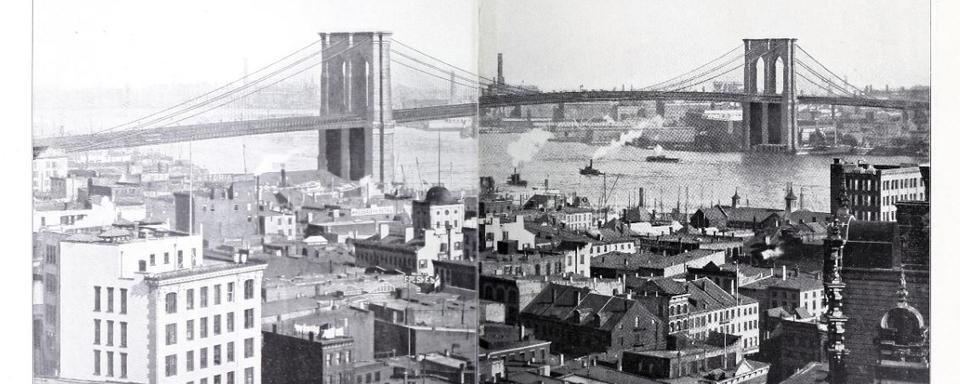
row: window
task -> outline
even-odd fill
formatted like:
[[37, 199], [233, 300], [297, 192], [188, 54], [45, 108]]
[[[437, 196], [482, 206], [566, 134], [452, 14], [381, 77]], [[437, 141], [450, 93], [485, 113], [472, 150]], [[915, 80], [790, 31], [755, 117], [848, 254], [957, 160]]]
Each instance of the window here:
[[176, 303], [177, 298], [175, 292], [170, 292], [165, 295], [165, 301], [166, 313], [171, 314], [176, 313], [177, 309], [177, 301]]
[[106, 368], [106, 376], [111, 377], [114, 375], [113, 362], [114, 352], [110, 351], [106, 352], [107, 361]]
[[203, 316], [200, 320], [200, 338], [206, 338], [207, 336], [207, 332], [208, 318]]
[[173, 345], [177, 343], [177, 336], [176, 323], [166, 324], [166, 345]]
[[234, 342], [231, 341], [226, 344], [226, 348], [227, 360], [229, 362], [233, 362], [235, 359], [235, 346]]
[[254, 324], [254, 311], [251, 307], [251, 309], [246, 309], [244, 312], [244, 329], [248, 329], [253, 328]]
[[229, 384], [235, 384], [235, 375], [234, 371], [228, 371], [226, 375], [226, 383]]
[[109, 346], [113, 346], [113, 335], [114, 321], [112, 320], [107, 320], [106, 324], [107, 326], [107, 340], [106, 345]]
[[245, 376], [244, 380], [244, 384], [253, 384], [254, 382], [254, 368], [252, 367], [247, 367], [249, 368], [245, 368], [244, 375]]
[[101, 320], [99, 319], [94, 319], [94, 340], [93, 344], [95, 345], [99, 345], [100, 344], [101, 336]]
[[120, 347], [127, 347], [127, 322], [122, 321], [118, 324], [120, 324]]
[[254, 296], [254, 281], [253, 279], [249, 279], [244, 282], [244, 299], [252, 299]]
[[221, 333], [221, 315], [218, 314], [214, 316], [213, 321], [213, 334], [216, 335], [220, 335]]
[[156, 265], [156, 258], [155, 254], [150, 254], [149, 259], [151, 267]]
[[178, 252], [177, 259], [177, 266], [178, 268], [182, 268], [183, 266], [183, 256], [182, 251], [180, 252]]
[[221, 363], [221, 345], [218, 344], [213, 347], [213, 364], [216, 365], [220, 365]]
[[254, 339], [252, 338], [248, 338], [244, 340], [244, 356], [245, 358], [249, 358], [254, 356]]
[[120, 378], [126, 378], [127, 376], [127, 353], [122, 352], [118, 355], [120, 355]]
[[169, 264], [170, 262], [169, 252], [164, 252], [163, 259], [164, 257], [164, 264]]
[[200, 369], [208, 368], [207, 367], [207, 353], [208, 349], [206, 348], [201, 348], [200, 353]]
[[186, 309], [191, 311], [194, 307], [194, 289], [191, 288], [186, 291]]
[[186, 325], [186, 329], [185, 331], [187, 341], [195, 339], [194, 338], [194, 320], [190, 319], [192, 320], [187, 320]]
[[189, 372], [194, 370], [194, 351], [191, 350], [186, 352], [186, 371]]
[[112, 313], [113, 311], [113, 305], [114, 301], [113, 298], [114, 288], [109, 286], [106, 290], [107, 298], [107, 308], [106, 312], [108, 312]]
[[221, 384], [221, 375], [218, 374], [213, 377], [213, 384]]
[[101, 373], [101, 351], [99, 350], [94, 350], [94, 370], [93, 374], [99, 376]]
[[165, 357], [165, 375], [168, 377], [173, 376], [177, 374], [177, 355], [169, 355]]
[[208, 287], [201, 287], [200, 290], [200, 307], [205, 309], [208, 305]]
[[214, 286], [214, 305], [218, 305], [221, 304], [221, 286], [222, 285], [218, 284]]
[[101, 300], [100, 296], [101, 291], [101, 287], [95, 285], [94, 290], [94, 311], [98, 313], [101, 309]]
[[232, 312], [228, 312], [226, 318], [226, 331], [229, 332], [233, 332], [234, 330], [234, 313]]
[[227, 285], [227, 301], [229, 302], [233, 302], [234, 300], [234, 283], [230, 281]]
[[120, 313], [122, 314], [126, 314], [127, 312], [127, 289], [125, 288], [121, 288], [120, 291]]
[[139, 260], [138, 263], [138, 269], [141, 273], [142, 272], [146, 271], [146, 261], [144, 260]]

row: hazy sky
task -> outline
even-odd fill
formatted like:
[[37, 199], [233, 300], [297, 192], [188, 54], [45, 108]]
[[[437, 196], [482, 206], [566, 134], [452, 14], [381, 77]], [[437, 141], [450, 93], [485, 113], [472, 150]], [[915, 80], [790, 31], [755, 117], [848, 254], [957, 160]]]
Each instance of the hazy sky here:
[[743, 38], [796, 37], [800, 45], [823, 63], [855, 85], [892, 86], [930, 84], [929, 2], [925, 1], [877, 0], [837, 1], [829, 0], [779, 1], [757, 0], [691, 1], [653, 1], [605, 0], [601, 1], [509, 0], [484, 0], [481, 9], [481, 69], [486, 73], [496, 73], [496, 52], [504, 52], [505, 78], [510, 83], [536, 84], [545, 89], [574, 88], [581, 84], [589, 88], [608, 88], [622, 84], [642, 86], [664, 80], [694, 68], [742, 44]]
[[135, 88], [156, 84], [213, 82], [224, 83], [242, 75], [245, 57], [250, 72], [319, 38], [316, 32], [380, 30], [392, 31], [399, 40], [446, 59], [459, 66], [470, 69], [476, 68], [477, 3], [471, 0], [413, 1], [300, 0], [286, 1], [217, 0], [117, 1], [113, 0], [45, 0], [35, 2], [35, 81], [38, 86], [64, 90], [102, 86], [112, 88], [128, 86]]
[[645, 85], [674, 76], [717, 56], [740, 44], [742, 38], [789, 36], [798, 38], [800, 44], [835, 71], [847, 76], [851, 84], [900, 85], [929, 84], [929, 4], [924, 1], [807, 1], [775, 2], [760, 0], [689, 1], [558, 1], [554, 0], [364, 1], [295, 0], [287, 1], [173, 0], [169, 1], [48, 0], [35, 2], [35, 83], [40, 87], [64, 90], [102, 86], [137, 88], [155, 84], [226, 83], [242, 74], [245, 57], [250, 71], [310, 42], [319, 31], [390, 30], [400, 40], [468, 69], [477, 65], [479, 27], [479, 63], [484, 75], [495, 74], [496, 52], [504, 52], [507, 81], [537, 84], [543, 88], [608, 87], [621, 84]]

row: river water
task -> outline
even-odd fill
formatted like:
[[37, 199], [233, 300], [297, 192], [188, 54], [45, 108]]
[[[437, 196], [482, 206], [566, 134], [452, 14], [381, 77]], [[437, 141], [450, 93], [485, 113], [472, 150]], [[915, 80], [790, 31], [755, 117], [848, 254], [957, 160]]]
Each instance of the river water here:
[[[213, 173], [243, 173], [245, 168], [250, 173], [278, 172], [284, 166], [288, 171], [317, 169], [318, 135], [316, 130], [275, 134], [229, 138], [141, 147], [137, 149], [142, 153], [161, 153], [181, 159], [191, 158], [198, 165]], [[459, 133], [452, 131], [432, 132], [398, 125], [395, 131], [394, 143], [397, 180], [405, 179], [411, 186], [422, 185], [424, 190], [438, 181], [438, 170], [440, 183], [453, 190], [476, 190], [478, 186], [477, 138], [462, 138]], [[72, 109], [45, 108], [35, 111], [35, 135], [54, 133], [61, 124], [66, 134], [96, 132], [157, 111], [151, 108], [124, 109], [114, 108], [94, 108]], [[216, 110], [183, 124], [195, 122], [209, 122], [258, 118], [317, 114], [312, 110], [256, 110], [248, 109], [241, 112], [236, 110]], [[438, 145], [442, 147], [438, 168]]]
[[[803, 192], [804, 208], [822, 211], [829, 210], [829, 166], [834, 156], [798, 156], [762, 153], [722, 153], [665, 151], [665, 155], [681, 158], [681, 163], [650, 163], [643, 160], [654, 151], [626, 145], [595, 161], [595, 167], [607, 173], [608, 202], [614, 206], [622, 206], [631, 200], [636, 204], [638, 187], [644, 187], [646, 204], [651, 207], [657, 199], [668, 209], [687, 201], [691, 212], [700, 206], [718, 202], [728, 205], [735, 189], [742, 198], [741, 203], [761, 207], [782, 207], [787, 182], [792, 182], [797, 195]], [[501, 187], [513, 169], [513, 159], [506, 149], [509, 144], [520, 139], [521, 134], [484, 134], [477, 138], [463, 138], [456, 132], [446, 131], [438, 133], [400, 126], [395, 131], [395, 152], [397, 180], [405, 177], [409, 185], [434, 184], [438, 179], [438, 142], [441, 148], [439, 174], [441, 183], [454, 190], [476, 190], [479, 176], [493, 176]], [[282, 167], [291, 170], [316, 169], [317, 131], [305, 131], [266, 135], [229, 138], [140, 148], [142, 152], [156, 151], [184, 159], [191, 157], [196, 163], [214, 173], [239, 173], [245, 171], [257, 173], [278, 171]], [[593, 201], [599, 201], [603, 195], [603, 178], [582, 176], [578, 172], [598, 150], [598, 146], [568, 142], [548, 142], [529, 159], [518, 166], [522, 176], [532, 186], [540, 186], [548, 178], [552, 187], [586, 196]], [[67, 134], [95, 130], [91, 127], [69, 129], [78, 125], [109, 126], [155, 111], [148, 110], [104, 108], [97, 110], [39, 110], [34, 125], [50, 134], [56, 126], [67, 124]], [[876, 164], [917, 163], [917, 159], [909, 157], [877, 157], [848, 155], [845, 160], [863, 159]], [[252, 117], [312, 114], [316, 111], [258, 111], [244, 110], [245, 118]], [[204, 120], [211, 121], [241, 118], [236, 111], [218, 111]]]
[[[643, 187], [645, 191], [645, 203], [649, 207], [661, 199], [666, 210], [676, 207], [679, 199], [682, 209], [686, 200], [691, 213], [701, 206], [715, 203], [730, 204], [731, 197], [737, 190], [742, 199], [740, 203], [758, 207], [783, 208], [787, 182], [793, 182], [795, 194], [803, 192], [804, 208], [819, 211], [829, 211], [829, 166], [834, 156], [793, 155], [764, 153], [727, 153], [663, 151], [666, 156], [681, 158], [681, 163], [660, 163], [646, 162], [645, 157], [654, 154], [654, 150], [625, 146], [594, 162], [594, 167], [606, 173], [607, 199], [612, 206], [623, 207], [631, 200], [636, 205], [638, 188]], [[481, 175], [494, 177], [498, 185], [512, 191], [529, 193], [533, 186], [542, 187], [544, 180], [549, 178], [549, 186], [567, 192], [576, 192], [596, 202], [603, 196], [603, 177], [579, 175], [579, 169], [585, 166], [598, 147], [579, 143], [561, 142], [547, 142], [532, 159], [519, 165], [521, 176], [530, 183], [527, 189], [507, 187], [504, 183], [513, 170], [512, 159], [505, 149], [509, 144], [520, 139], [521, 134], [483, 134], [480, 141]], [[861, 159], [876, 164], [916, 163], [918, 159], [907, 157], [879, 157], [847, 155], [844, 160], [852, 161]]]

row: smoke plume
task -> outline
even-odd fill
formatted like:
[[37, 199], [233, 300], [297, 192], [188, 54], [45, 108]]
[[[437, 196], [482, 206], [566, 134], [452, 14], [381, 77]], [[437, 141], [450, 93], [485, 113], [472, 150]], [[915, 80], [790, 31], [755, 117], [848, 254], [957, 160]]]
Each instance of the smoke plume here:
[[507, 147], [507, 152], [511, 157], [513, 166], [518, 167], [521, 163], [531, 161], [535, 155], [539, 152], [549, 139], [553, 137], [553, 133], [538, 128], [529, 131], [521, 135], [517, 140], [510, 143]]
[[617, 139], [612, 141], [608, 144], [597, 149], [593, 154], [592, 159], [597, 160], [617, 152], [627, 143], [642, 136], [645, 128], [657, 127], [661, 127], [663, 122], [663, 118], [658, 116], [644, 120], [631, 130], [624, 133]]

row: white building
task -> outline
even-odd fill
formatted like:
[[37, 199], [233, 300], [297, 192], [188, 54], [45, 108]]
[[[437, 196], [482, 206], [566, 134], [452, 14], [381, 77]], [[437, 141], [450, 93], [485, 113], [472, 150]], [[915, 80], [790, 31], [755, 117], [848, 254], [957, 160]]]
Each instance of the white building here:
[[265, 264], [245, 261], [238, 255], [233, 263], [204, 260], [201, 235], [188, 235], [139, 227], [132, 231], [112, 227], [96, 236], [81, 234], [71, 236], [59, 243], [57, 296], [52, 306], [61, 321], [57, 330], [59, 342], [59, 376], [67, 379], [151, 383], [231, 383], [254, 384], [260, 382], [261, 309], [260, 286]]
[[51, 184], [51, 178], [61, 178], [66, 176], [68, 172], [68, 159], [62, 151], [56, 150], [46, 149], [34, 156], [33, 163], [33, 190], [36, 192], [45, 193], [50, 192]]
[[77, 203], [52, 203], [35, 207], [33, 214], [33, 231], [47, 230], [56, 231], [67, 231], [75, 229], [108, 226], [121, 219], [129, 221], [140, 221], [146, 217], [146, 209], [144, 204], [118, 206], [111, 201], [109, 197], [103, 196], [97, 198], [92, 198], [89, 208]]
[[483, 249], [495, 249], [497, 242], [504, 240], [516, 240], [518, 249], [536, 248], [535, 234], [525, 229], [524, 224], [524, 216], [518, 214], [513, 222], [505, 222], [503, 218], [497, 216], [489, 215], [488, 217], [481, 219], [479, 227], [482, 228], [482, 240], [484, 245]]
[[464, 255], [464, 203], [453, 196], [446, 188], [435, 186], [428, 190], [424, 199], [413, 202], [412, 228], [406, 228], [403, 235], [390, 235], [388, 226], [380, 223], [379, 236], [354, 242], [354, 248], [358, 264], [362, 266], [377, 267], [387, 270], [395, 269], [409, 274], [434, 275], [433, 260], [462, 260]]

